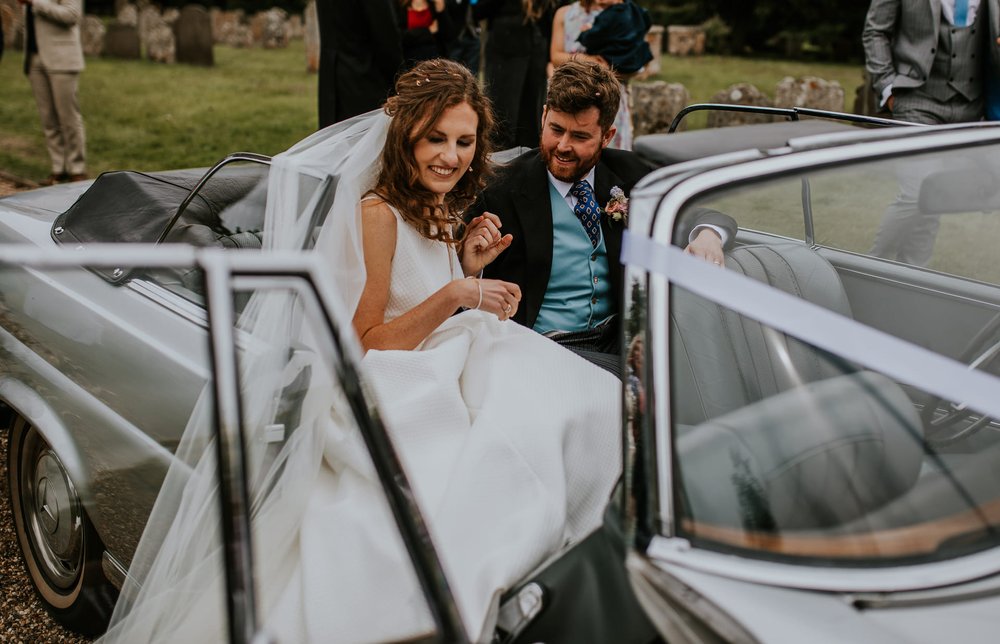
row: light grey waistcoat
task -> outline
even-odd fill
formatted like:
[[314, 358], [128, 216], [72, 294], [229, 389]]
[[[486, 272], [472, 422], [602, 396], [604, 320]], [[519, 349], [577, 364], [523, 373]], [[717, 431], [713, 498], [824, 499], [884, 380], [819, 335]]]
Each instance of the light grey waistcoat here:
[[954, 27], [941, 19], [937, 49], [929, 78], [923, 88], [927, 94], [939, 100], [945, 101], [957, 93], [970, 101], [981, 97], [983, 85], [983, 55], [986, 51], [985, 44], [986, 31], [985, 22], [982, 18], [985, 7], [981, 6], [974, 23], [966, 27]]

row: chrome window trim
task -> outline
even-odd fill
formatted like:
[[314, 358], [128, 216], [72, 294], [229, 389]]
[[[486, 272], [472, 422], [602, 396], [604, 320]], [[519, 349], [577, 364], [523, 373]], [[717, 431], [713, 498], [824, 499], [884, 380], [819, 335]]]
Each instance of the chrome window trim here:
[[[663, 565], [682, 565], [724, 576], [767, 584], [812, 589], [855, 591], [928, 588], [967, 581], [1000, 571], [1000, 548], [939, 562], [873, 569], [820, 567], [806, 563], [776, 563], [693, 548], [687, 540], [675, 537], [672, 475], [673, 449], [669, 386], [659, 385], [670, 381], [668, 315], [670, 310], [669, 281], [664, 275], [650, 272], [649, 277], [648, 307], [650, 325], [647, 335], [652, 361], [652, 387], [655, 392], [651, 419], [658, 449], [655, 475], [660, 493], [659, 520], [662, 524], [663, 536], [654, 536], [646, 553]], [[638, 206], [647, 206], [647, 200], [666, 189], [650, 212], [637, 212], [638, 226], [630, 227], [630, 233], [648, 236], [660, 245], [670, 246], [677, 215], [689, 202], [707, 193], [736, 184], [766, 177], [791, 176], [826, 167], [918, 154], [941, 152], [956, 148], [1000, 144], [1000, 126], [969, 128], [914, 128], [902, 136], [855, 142], [846, 146], [817, 148], [798, 151], [782, 148], [778, 154], [768, 154], [729, 166], [709, 168], [700, 173], [680, 176], [673, 172], [644, 183], [633, 193]], [[724, 305], [723, 296], [707, 297]]]
[[192, 323], [204, 328], [208, 328], [208, 315], [204, 308], [176, 293], [149, 279], [143, 278], [132, 278], [125, 287], [147, 298]]
[[847, 568], [778, 562], [717, 552], [695, 547], [684, 538], [653, 536], [645, 555], [658, 567], [678, 566], [731, 579], [774, 586], [819, 591], [865, 593], [926, 590], [981, 579], [995, 574], [1000, 564], [1000, 553], [997, 548], [948, 560], [903, 566], [868, 568]]

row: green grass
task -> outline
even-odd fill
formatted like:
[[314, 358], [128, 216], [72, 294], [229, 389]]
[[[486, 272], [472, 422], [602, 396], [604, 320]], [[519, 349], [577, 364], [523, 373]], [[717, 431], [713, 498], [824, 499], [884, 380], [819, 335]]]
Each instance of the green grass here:
[[[816, 244], [863, 254], [869, 252], [885, 210], [896, 197], [899, 190], [897, 173], [913, 166], [894, 166], [892, 161], [884, 160], [840, 169], [816, 170], [805, 174], [777, 179], [769, 183], [755, 183], [750, 187], [735, 187], [710, 197], [700, 204], [728, 213], [736, 218], [741, 227], [775, 234], [801, 240], [805, 237], [802, 203], [802, 178], [808, 176]], [[1000, 237], [1000, 219], [995, 212], [958, 212], [941, 215], [939, 232], [934, 243], [934, 251], [928, 268], [989, 283], [1000, 283], [1000, 268], [995, 261], [992, 241]]]
[[[156, 170], [210, 165], [232, 151], [250, 151], [274, 155], [315, 130], [317, 122], [317, 76], [306, 72], [304, 45], [301, 40], [282, 50], [215, 48], [216, 65], [212, 69], [90, 57], [80, 80], [80, 99], [86, 127], [89, 172], [93, 175], [112, 169]], [[21, 73], [22, 55], [8, 50], [0, 67], [0, 164], [0, 169], [24, 178], [40, 180], [50, 171], [34, 100], [26, 77]]]
[[[216, 67], [208, 68], [95, 58], [89, 59], [80, 81], [80, 98], [87, 130], [88, 166], [92, 175], [111, 169], [153, 170], [208, 166], [232, 151], [249, 151], [275, 155], [314, 130], [317, 122], [317, 76], [306, 72], [303, 41], [293, 41], [289, 48], [279, 50], [215, 48]], [[772, 97], [776, 83], [783, 77], [812, 75], [840, 82], [848, 96], [848, 108], [862, 73], [859, 66], [743, 59], [713, 56], [676, 58], [664, 56], [661, 79], [686, 85], [694, 102], [705, 102], [715, 93], [736, 82], [750, 82]], [[22, 55], [8, 48], [0, 68], [0, 170], [36, 181], [48, 176], [49, 166], [34, 101], [26, 77], [21, 73]], [[703, 127], [705, 114], [690, 116], [689, 127]]]

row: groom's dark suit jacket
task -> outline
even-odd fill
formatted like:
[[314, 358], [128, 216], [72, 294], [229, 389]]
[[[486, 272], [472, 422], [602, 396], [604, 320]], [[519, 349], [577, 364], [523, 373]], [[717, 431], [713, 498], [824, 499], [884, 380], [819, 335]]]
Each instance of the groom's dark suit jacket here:
[[[521, 286], [522, 299], [514, 320], [530, 328], [534, 326], [549, 280], [553, 255], [553, 223], [547, 170], [537, 148], [521, 155], [502, 168], [468, 212], [467, 220], [487, 210], [495, 214], [502, 220], [501, 234], [513, 234], [512, 245], [484, 270], [484, 277], [512, 282]], [[595, 169], [595, 199], [602, 208], [609, 202], [611, 189], [617, 185], [628, 195], [639, 180], [654, 168], [632, 152], [605, 148]], [[623, 225], [603, 216], [601, 222], [609, 265], [614, 311], [619, 311], [622, 303], [623, 269], [620, 259]], [[705, 210], [684, 228], [688, 231], [701, 224], [711, 224], [727, 230], [729, 243], [735, 238], [737, 223], [725, 214]], [[687, 233], [682, 231], [675, 237], [686, 240]]]

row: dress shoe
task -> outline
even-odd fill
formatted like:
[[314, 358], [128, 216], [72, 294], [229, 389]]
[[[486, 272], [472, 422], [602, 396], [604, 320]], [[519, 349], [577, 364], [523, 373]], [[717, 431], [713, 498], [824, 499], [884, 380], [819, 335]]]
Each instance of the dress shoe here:
[[51, 186], [60, 183], [62, 183], [70, 179], [69, 175], [65, 173], [58, 174], [52, 173], [44, 180], [39, 184], [45, 186]]
[[86, 180], [90, 177], [85, 173], [80, 173], [78, 174], [73, 174], [68, 176], [68, 181], [73, 182]]

